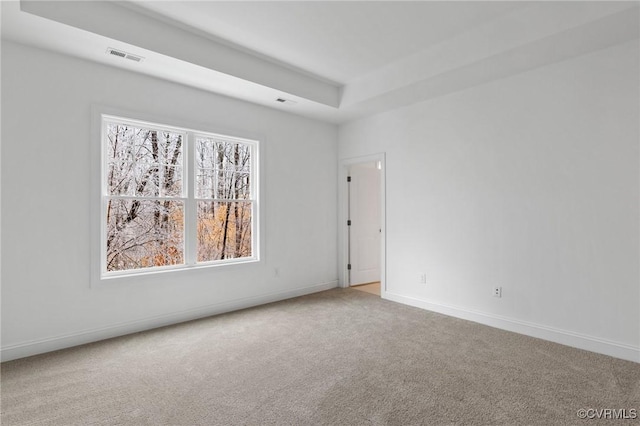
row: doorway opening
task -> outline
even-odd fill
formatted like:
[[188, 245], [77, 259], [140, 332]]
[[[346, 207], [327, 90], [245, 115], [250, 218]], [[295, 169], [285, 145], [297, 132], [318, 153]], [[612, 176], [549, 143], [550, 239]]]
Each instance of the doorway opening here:
[[386, 289], [385, 280], [385, 196], [384, 192], [385, 172], [384, 154], [379, 154], [372, 156], [363, 157], [342, 161], [342, 167], [344, 189], [342, 194], [344, 223], [343, 232], [343, 252], [342, 256], [343, 274], [342, 286], [379, 295], [384, 298]]

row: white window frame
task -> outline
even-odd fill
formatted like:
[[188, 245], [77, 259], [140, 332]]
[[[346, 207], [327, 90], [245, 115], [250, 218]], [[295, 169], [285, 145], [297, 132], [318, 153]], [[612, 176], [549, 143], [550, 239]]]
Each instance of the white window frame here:
[[[105, 108], [94, 108], [94, 133], [99, 133], [99, 148], [93, 150], [94, 161], [99, 163], [98, 172], [93, 174], [98, 183], [92, 187], [99, 190], [99, 202], [95, 203], [92, 210], [94, 224], [93, 243], [92, 283], [102, 283], [118, 279], [205, 268], [212, 268], [260, 262], [260, 219], [259, 197], [261, 182], [259, 170], [260, 164], [260, 140], [254, 137], [236, 136], [230, 135], [226, 132], [213, 131], [205, 126], [191, 126], [167, 124], [168, 120], [157, 120], [140, 117], [140, 114], [120, 113], [111, 111], [105, 112]], [[108, 169], [106, 150], [108, 141], [106, 128], [108, 123], [120, 123], [182, 134], [184, 138], [183, 148], [182, 197], [167, 197], [167, 199], [180, 200], [184, 201], [184, 264], [176, 265], [158, 266], [120, 271], [107, 271], [106, 262], [106, 238], [107, 234], [106, 209], [108, 199], [119, 197], [108, 195], [106, 178]], [[250, 187], [251, 217], [251, 234], [252, 256], [247, 257], [197, 262], [197, 201], [195, 190], [195, 141], [198, 137], [223, 139], [232, 142], [238, 142], [251, 147]], [[163, 197], [133, 197], [127, 198], [144, 199], [154, 199]]]

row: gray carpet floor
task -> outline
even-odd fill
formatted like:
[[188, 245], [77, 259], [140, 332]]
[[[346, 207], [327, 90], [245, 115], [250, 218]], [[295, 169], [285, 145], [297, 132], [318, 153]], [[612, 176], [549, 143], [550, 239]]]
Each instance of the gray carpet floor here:
[[638, 420], [583, 420], [576, 417], [579, 408], [640, 410], [640, 364], [591, 353], [386, 301], [377, 296], [350, 289], [335, 289], [316, 294], [10, 362], [2, 363], [2, 425], [379, 425], [515, 424], [548, 425], [638, 424]]

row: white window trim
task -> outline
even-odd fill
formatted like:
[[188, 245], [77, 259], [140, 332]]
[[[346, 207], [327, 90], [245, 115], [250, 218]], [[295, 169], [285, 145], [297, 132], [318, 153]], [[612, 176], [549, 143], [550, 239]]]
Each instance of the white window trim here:
[[[186, 274], [195, 270], [239, 267], [260, 262], [263, 243], [261, 236], [262, 225], [264, 220], [261, 213], [261, 195], [264, 186], [262, 173], [261, 142], [264, 138], [245, 132], [225, 129], [220, 126], [155, 117], [150, 115], [102, 106], [93, 106], [92, 111], [92, 176], [92, 223], [91, 286], [97, 286], [119, 282], [129, 282], [145, 277], [155, 278], [170, 273]], [[187, 190], [183, 197], [171, 197], [185, 202], [185, 213], [184, 264], [153, 267], [123, 271], [106, 272], [106, 248], [104, 241], [106, 234], [106, 225], [104, 215], [106, 198], [106, 185], [105, 176], [106, 164], [104, 132], [105, 119], [135, 125], [152, 126], [159, 129], [185, 134], [183, 184]], [[251, 180], [256, 184], [251, 186], [252, 216], [252, 257], [196, 262], [196, 203], [193, 173], [195, 169], [195, 162], [193, 154], [195, 136], [211, 137], [215, 136], [252, 146]]]

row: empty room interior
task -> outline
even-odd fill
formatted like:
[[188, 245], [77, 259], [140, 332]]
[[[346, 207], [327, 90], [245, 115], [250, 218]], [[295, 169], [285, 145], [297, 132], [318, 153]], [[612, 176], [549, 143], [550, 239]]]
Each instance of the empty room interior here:
[[1, 424], [6, 425], [300, 425], [583, 424], [596, 421], [632, 424], [640, 418], [640, 1], [298, 1], [1, 1]]

